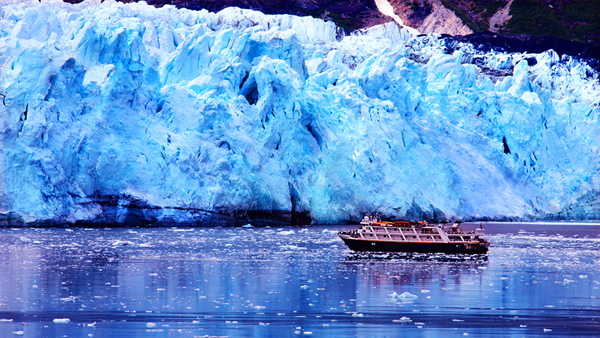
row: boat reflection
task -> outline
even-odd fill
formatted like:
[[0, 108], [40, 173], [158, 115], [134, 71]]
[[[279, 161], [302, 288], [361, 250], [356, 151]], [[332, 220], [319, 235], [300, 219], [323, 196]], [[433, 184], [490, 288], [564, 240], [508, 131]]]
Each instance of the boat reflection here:
[[423, 262], [427, 261], [432, 262], [471, 262], [480, 263], [487, 262], [488, 258], [486, 254], [475, 255], [467, 254], [454, 254], [432, 253], [414, 253], [392, 252], [354, 252], [351, 254], [346, 256], [346, 261], [384, 261], [403, 260], [408, 261]]

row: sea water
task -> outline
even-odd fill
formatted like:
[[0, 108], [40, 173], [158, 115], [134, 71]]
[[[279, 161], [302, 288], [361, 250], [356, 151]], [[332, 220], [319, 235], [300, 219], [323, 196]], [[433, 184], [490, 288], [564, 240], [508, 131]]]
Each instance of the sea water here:
[[[483, 223], [491, 246], [488, 255], [352, 253], [336, 235], [337, 231], [351, 230], [357, 226], [329, 226], [262, 228], [249, 226], [237, 228], [148, 228], [144, 229], [84, 228], [24, 228], [0, 229], [0, 337], [200, 337], [209, 336], [250, 337], [431, 337], [452, 336], [553, 337], [596, 336], [600, 330], [600, 225], [585, 223]], [[464, 231], [479, 228], [478, 224], [463, 224]]]

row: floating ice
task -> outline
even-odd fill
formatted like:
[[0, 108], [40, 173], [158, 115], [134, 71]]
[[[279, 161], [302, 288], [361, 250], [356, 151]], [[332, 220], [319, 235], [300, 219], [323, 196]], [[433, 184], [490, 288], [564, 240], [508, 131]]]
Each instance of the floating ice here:
[[135, 243], [130, 241], [122, 240], [117, 240], [112, 243], [112, 246], [131, 246], [135, 245]]
[[63, 302], [74, 302], [76, 301], [78, 297], [74, 296], [69, 296], [67, 297], [61, 298], [59, 299]]
[[283, 250], [306, 250], [306, 248], [293, 245], [285, 245], [280, 247], [282, 251]]
[[55, 318], [57, 319], [53, 319], [53, 323], [69, 323], [72, 321], [68, 318]]
[[465, 44], [452, 44], [433, 35], [414, 37], [393, 23], [346, 35], [330, 22], [314, 18], [264, 14], [230, 7], [218, 13], [163, 7], [158, 9], [143, 2], [125, 4], [112, 1], [90, 1], [75, 5], [59, 2], [20, 1], [2, 6], [0, 18], [0, 224], [95, 221], [129, 224], [136, 219], [141, 224], [195, 222], [198, 211], [246, 210], [307, 211], [318, 223], [360, 218], [366, 209], [403, 217], [494, 217], [556, 214], [570, 218], [597, 217], [600, 179], [598, 148], [600, 91], [597, 73], [581, 61], [549, 51], [537, 54], [482, 53]]
[[408, 303], [412, 302], [418, 298], [419, 297], [415, 295], [408, 292], [405, 292], [399, 295], [395, 292], [393, 292], [393, 293], [389, 295], [389, 297], [395, 300]]
[[412, 322], [412, 320], [408, 317], [403, 316], [402, 318], [401, 316], [401, 318], [397, 320], [393, 320], [393, 322], [402, 322], [400, 323], [408, 322]]

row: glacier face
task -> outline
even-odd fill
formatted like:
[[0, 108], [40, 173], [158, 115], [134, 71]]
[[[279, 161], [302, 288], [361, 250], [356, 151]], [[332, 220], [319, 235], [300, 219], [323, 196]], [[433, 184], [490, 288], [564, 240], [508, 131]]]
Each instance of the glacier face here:
[[317, 223], [356, 219], [372, 209], [396, 217], [539, 217], [562, 213], [574, 218], [598, 218], [600, 211], [580, 205], [598, 200], [600, 188], [600, 87], [597, 73], [582, 62], [550, 51], [539, 54], [514, 54], [477, 51], [468, 44], [447, 45], [445, 40], [432, 36], [413, 37], [390, 23], [346, 36], [331, 23], [309, 17], [273, 16], [232, 7], [217, 13], [145, 5], [92, 1], [74, 5], [56, 1], [48, 3], [20, 3], [0, 7], [0, 218], [28, 223], [93, 221], [107, 218], [100, 201], [117, 198], [115, 219], [122, 220], [132, 199], [151, 209], [153, 220], [194, 221], [189, 209], [230, 213], [242, 210], [292, 210], [308, 212]]

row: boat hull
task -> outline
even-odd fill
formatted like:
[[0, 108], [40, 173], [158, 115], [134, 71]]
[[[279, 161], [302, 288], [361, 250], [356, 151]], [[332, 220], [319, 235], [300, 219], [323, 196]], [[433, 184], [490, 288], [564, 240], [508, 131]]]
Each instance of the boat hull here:
[[480, 243], [471, 244], [461, 243], [440, 243], [418, 242], [381, 241], [377, 241], [339, 236], [351, 250], [356, 251], [387, 252], [404, 252], [427, 253], [454, 253], [477, 254], [483, 254], [487, 253], [488, 249], [487, 245]]

